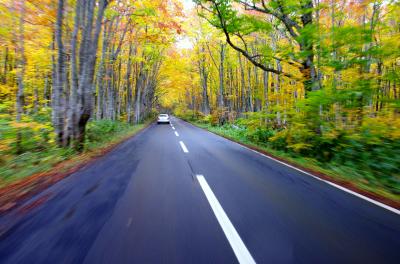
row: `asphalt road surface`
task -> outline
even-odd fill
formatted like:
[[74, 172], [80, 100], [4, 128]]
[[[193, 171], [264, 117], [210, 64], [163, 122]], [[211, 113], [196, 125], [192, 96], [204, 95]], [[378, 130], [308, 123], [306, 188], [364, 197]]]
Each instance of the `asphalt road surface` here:
[[153, 125], [119, 146], [108, 154], [25, 202], [18, 208], [0, 218], [0, 263], [239, 263], [400, 263], [400, 216], [397, 211], [391, 211], [268, 158], [225, 139], [195, 127], [174, 117], [171, 125]]

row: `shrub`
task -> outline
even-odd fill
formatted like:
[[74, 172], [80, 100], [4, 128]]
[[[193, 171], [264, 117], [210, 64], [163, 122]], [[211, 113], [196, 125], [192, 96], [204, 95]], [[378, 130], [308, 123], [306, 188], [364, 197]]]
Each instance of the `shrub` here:
[[272, 137], [275, 135], [275, 131], [265, 128], [259, 128], [252, 130], [248, 130], [246, 133], [246, 137], [251, 141], [258, 143], [267, 143], [271, 137]]
[[279, 131], [273, 136], [269, 138], [269, 145], [273, 148], [277, 150], [281, 150], [286, 151], [287, 149], [287, 137], [288, 131], [286, 130], [282, 130], [280, 131]]
[[211, 122], [212, 116], [210, 115], [205, 115], [204, 117], [198, 120], [199, 123], [206, 124], [210, 124]]
[[175, 115], [184, 120], [189, 121], [197, 121], [202, 120], [205, 116], [204, 114], [198, 111], [193, 110], [183, 109], [177, 108], [174, 113]]
[[104, 141], [105, 136], [114, 134], [122, 130], [129, 128], [128, 124], [116, 121], [106, 120], [101, 120], [97, 121], [92, 121], [88, 123], [86, 133], [87, 140], [90, 142]]

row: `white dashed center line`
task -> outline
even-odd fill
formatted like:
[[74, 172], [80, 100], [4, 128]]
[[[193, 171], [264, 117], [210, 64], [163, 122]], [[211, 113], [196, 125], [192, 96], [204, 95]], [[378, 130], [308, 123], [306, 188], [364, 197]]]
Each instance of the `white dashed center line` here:
[[127, 227], [131, 227], [130, 226], [132, 222], [132, 218], [129, 218], [127, 223]]
[[175, 131], [175, 134], [178, 138], [179, 136], [179, 135], [177, 131]]
[[175, 127], [172, 127], [173, 130], [175, 130]]
[[196, 175], [200, 185], [215, 215], [235, 254], [240, 264], [245, 263], [255, 263], [253, 258], [237, 232], [235, 228], [229, 219], [221, 205], [211, 189], [203, 175]]
[[179, 141], [180, 144], [183, 151], [183, 152], [188, 153], [189, 152], [187, 148], [183, 142], [181, 141]]

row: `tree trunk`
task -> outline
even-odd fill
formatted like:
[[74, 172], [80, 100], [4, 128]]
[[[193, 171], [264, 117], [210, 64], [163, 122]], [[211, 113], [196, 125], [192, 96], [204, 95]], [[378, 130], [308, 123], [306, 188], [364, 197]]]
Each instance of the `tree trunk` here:
[[[25, 46], [24, 48], [25, 42], [24, 33], [25, 5], [25, 0], [21, 0], [20, 5], [21, 3], [20, 12], [19, 27], [17, 49], [18, 53], [17, 66], [17, 83], [18, 85], [16, 97], [16, 122], [21, 122], [23, 112], [24, 98], [24, 81], [26, 61], [25, 58]], [[18, 128], [17, 133], [16, 146], [16, 150], [17, 154], [22, 153], [22, 148], [21, 146], [22, 136], [21, 132]]]
[[251, 67], [249, 64], [247, 68], [248, 76], [248, 81], [247, 94], [247, 98], [246, 103], [247, 101], [246, 107], [246, 111], [248, 112], [252, 112], [254, 111], [253, 100], [252, 90], [251, 77]]
[[263, 71], [263, 98], [264, 102], [263, 107], [266, 113], [268, 113], [269, 101], [269, 96], [268, 92], [269, 86], [269, 73], [267, 71]]
[[2, 83], [5, 84], [6, 84], [7, 80], [8, 64], [9, 54], [9, 50], [7, 45], [5, 48], [4, 62], [3, 71], [3, 75], [1, 79]]
[[144, 63], [142, 62], [141, 61], [139, 69], [139, 73], [137, 79], [135, 87], [135, 114], [134, 112], [135, 124], [136, 124], [140, 123], [141, 119], [141, 110], [142, 92], [142, 88], [144, 81], [145, 76], [144, 69]]
[[[85, 33], [82, 40], [81, 48], [85, 50], [83, 53], [84, 57], [82, 63], [83, 68], [79, 79], [78, 94], [79, 99], [78, 108], [79, 113], [77, 115], [78, 133], [76, 136], [78, 150], [83, 150], [83, 146], [85, 138], [85, 131], [86, 125], [92, 113], [93, 87], [93, 82], [96, 59], [96, 52], [97, 54], [99, 36], [101, 31], [104, 12], [108, 4], [108, 1], [102, 0], [97, 4], [95, 0], [89, 0], [89, 7], [87, 11], [86, 18], [87, 22], [84, 31]], [[93, 33], [94, 7], [98, 5], [97, 15], [94, 27], [94, 31]]]
[[201, 57], [199, 60], [199, 66], [200, 78], [202, 90], [202, 112], [206, 115], [210, 114], [210, 107], [208, 93], [208, 73], [206, 69], [205, 60], [205, 50], [204, 46], [202, 46], [201, 51]]
[[242, 113], [246, 112], [246, 106], [245, 89], [245, 75], [242, 61], [240, 52], [239, 54], [238, 52], [238, 57], [240, 70], [241, 82], [241, 91], [240, 89], [241, 95], [241, 102], [240, 107], [241, 105], [240, 112]]
[[132, 69], [132, 57], [135, 49], [133, 47], [134, 44], [131, 43], [129, 46], [129, 50], [127, 66], [126, 79], [126, 88], [127, 92], [126, 97], [126, 107], [127, 119], [127, 123], [132, 123], [132, 97], [131, 77]]
[[[96, 80], [97, 80], [97, 102], [96, 119], [99, 120], [103, 118], [105, 113], [104, 111], [105, 107], [104, 108], [105, 102], [105, 98], [104, 79], [103, 81], [104, 76], [104, 72], [106, 65], [106, 54], [108, 46], [109, 43], [108, 38], [111, 33], [112, 23], [108, 23], [106, 22], [104, 27], [102, 49], [100, 62]], [[108, 27], [106, 26], [109, 25]]]
[[79, 85], [78, 73], [77, 62], [77, 42], [80, 24], [80, 20], [82, 15], [81, 12], [81, 2], [77, 0], [76, 4], [75, 11], [74, 27], [71, 40], [71, 80], [69, 101], [69, 105], [68, 118], [66, 124], [66, 128], [64, 134], [64, 138], [63, 143], [66, 147], [75, 137], [77, 133], [77, 108], [76, 110], [77, 102], [77, 92]]
[[53, 124], [55, 131], [57, 144], [61, 147], [63, 139], [64, 121], [64, 87], [65, 79], [64, 81], [65, 63], [65, 58], [64, 47], [62, 39], [62, 29], [64, 14], [64, 0], [58, 0], [57, 14], [55, 34], [55, 38], [57, 46], [57, 56], [55, 80], [53, 87], [53, 105], [54, 117]]
[[219, 90], [218, 103], [218, 107], [223, 108], [224, 106], [224, 68], [225, 50], [225, 44], [220, 43], [220, 57], [219, 76]]
[[[302, 61], [302, 67], [300, 70], [304, 78], [303, 84], [307, 96], [307, 92], [318, 89], [318, 84], [316, 81], [316, 73], [314, 65], [314, 59], [313, 38], [302, 38], [299, 44], [300, 49], [301, 53], [306, 54], [306, 58]], [[303, 28], [308, 27], [313, 24], [313, 0], [307, 0], [300, 5], [304, 11], [301, 17], [302, 25], [303, 23]]]

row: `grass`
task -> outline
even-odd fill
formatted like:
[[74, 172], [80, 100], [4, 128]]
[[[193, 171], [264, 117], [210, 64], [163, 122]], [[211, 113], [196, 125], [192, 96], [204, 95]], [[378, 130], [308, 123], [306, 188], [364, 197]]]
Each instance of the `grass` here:
[[377, 195], [385, 200], [393, 201], [398, 205], [400, 202], [400, 195], [393, 192], [378, 182], [373, 175], [369, 175], [370, 172], [360, 171], [351, 167], [333, 163], [324, 163], [320, 162], [315, 159], [274, 149], [267, 145], [260, 142], [254, 142], [246, 137], [246, 130], [241, 128], [236, 128], [232, 126], [213, 126], [208, 123], [192, 121], [189, 121], [193, 124], [204, 129], [232, 140], [255, 148], [270, 154], [273, 156], [303, 168], [308, 169], [313, 172], [321, 173], [328, 176], [332, 180], [342, 183], [347, 183], [355, 187], [359, 190], [364, 191], [373, 196]]
[[121, 122], [103, 121], [93, 121], [88, 124], [87, 131], [87, 138], [85, 144], [85, 148], [82, 153], [78, 153], [71, 148], [60, 148], [50, 144], [44, 148], [32, 149], [19, 155], [8, 154], [7, 156], [3, 156], [0, 171], [0, 187], [6, 186], [12, 183], [35, 174], [50, 172], [57, 166], [57, 172], [65, 172], [78, 165], [89, 161], [95, 157], [101, 155], [109, 149], [135, 134], [147, 125], [150, 121], [137, 125], [129, 125]]

